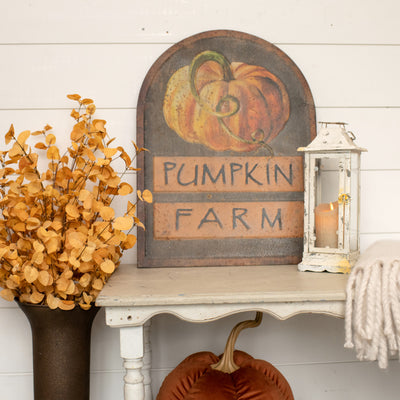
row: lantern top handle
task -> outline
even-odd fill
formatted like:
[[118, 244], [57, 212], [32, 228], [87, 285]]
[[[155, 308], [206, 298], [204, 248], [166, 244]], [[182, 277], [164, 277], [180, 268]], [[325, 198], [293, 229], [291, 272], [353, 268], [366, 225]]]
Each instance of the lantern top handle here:
[[298, 148], [298, 151], [305, 152], [341, 152], [345, 151], [356, 152], [362, 152], [367, 150], [358, 146], [353, 142], [356, 138], [352, 132], [346, 130], [347, 123], [343, 122], [322, 122], [321, 120], [317, 136], [315, 138], [307, 147], [302, 147]]

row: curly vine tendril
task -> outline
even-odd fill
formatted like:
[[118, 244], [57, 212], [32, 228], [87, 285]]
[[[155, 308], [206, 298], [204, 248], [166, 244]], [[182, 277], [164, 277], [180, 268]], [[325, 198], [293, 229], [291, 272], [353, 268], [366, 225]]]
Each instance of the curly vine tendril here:
[[[234, 134], [229, 128], [223, 120], [223, 118], [230, 117], [236, 114], [240, 108], [240, 101], [235, 97], [231, 95], [226, 95], [220, 99], [215, 110], [212, 109], [209, 104], [202, 99], [199, 94], [196, 87], [196, 75], [198, 70], [205, 62], [210, 61], [216, 62], [221, 66], [223, 74], [223, 80], [228, 82], [234, 79], [229, 62], [225, 56], [215, 51], [205, 51], [199, 54], [193, 59], [189, 68], [190, 86], [191, 92], [197, 103], [206, 111], [210, 114], [217, 117], [218, 122], [225, 132], [231, 137], [243, 143], [250, 144], [257, 144], [266, 148], [271, 155], [273, 155], [273, 149], [264, 141], [267, 139], [263, 130], [259, 129], [256, 130], [250, 135], [253, 140], [248, 140]], [[227, 103], [232, 103], [234, 107], [231, 111], [225, 112], [221, 112], [222, 106]]]

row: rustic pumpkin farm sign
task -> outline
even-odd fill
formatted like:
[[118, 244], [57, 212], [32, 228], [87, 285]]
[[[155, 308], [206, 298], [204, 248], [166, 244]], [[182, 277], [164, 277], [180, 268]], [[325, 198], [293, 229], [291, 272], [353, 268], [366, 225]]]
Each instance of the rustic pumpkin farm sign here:
[[289, 57], [276, 47], [262, 39], [237, 31], [209, 31], [190, 37], [174, 45], [157, 60], [147, 74], [140, 92], [137, 110], [137, 143], [150, 151], [143, 153], [137, 164], [145, 171], [139, 176], [138, 189], [148, 188], [154, 193], [154, 203], [139, 209], [139, 218], [145, 222], [146, 230], [139, 233], [138, 252], [138, 266], [182, 266], [280, 264], [297, 263], [301, 261], [303, 239], [303, 160], [296, 148], [307, 145], [315, 137], [315, 110], [311, 92], [301, 72]]

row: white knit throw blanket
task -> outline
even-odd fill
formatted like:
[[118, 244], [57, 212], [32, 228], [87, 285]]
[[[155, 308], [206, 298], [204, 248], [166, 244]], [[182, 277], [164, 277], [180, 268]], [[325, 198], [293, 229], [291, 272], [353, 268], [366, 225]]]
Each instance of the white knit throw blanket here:
[[347, 294], [345, 318], [345, 347], [350, 348], [355, 347], [357, 358], [361, 360], [378, 360], [379, 368], [387, 368], [389, 355], [400, 358], [400, 241], [387, 241], [375, 242], [362, 254], [350, 274], [347, 286]]

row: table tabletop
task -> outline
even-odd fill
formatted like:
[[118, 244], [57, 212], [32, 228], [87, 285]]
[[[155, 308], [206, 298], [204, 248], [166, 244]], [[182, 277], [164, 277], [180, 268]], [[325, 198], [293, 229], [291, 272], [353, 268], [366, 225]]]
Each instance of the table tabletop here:
[[298, 271], [296, 265], [252, 266], [191, 267], [161, 268], [139, 268], [133, 264], [120, 265], [103, 289], [97, 300], [97, 305], [107, 307], [190, 305], [200, 304], [255, 303], [306, 302], [336, 301], [344, 302], [346, 297], [346, 286], [348, 275], [327, 273], [303, 272]]

